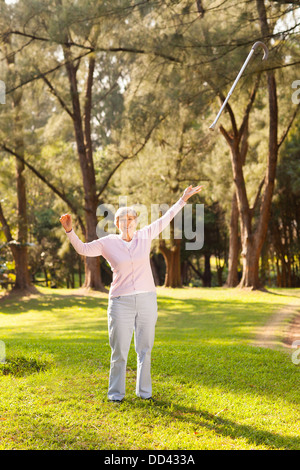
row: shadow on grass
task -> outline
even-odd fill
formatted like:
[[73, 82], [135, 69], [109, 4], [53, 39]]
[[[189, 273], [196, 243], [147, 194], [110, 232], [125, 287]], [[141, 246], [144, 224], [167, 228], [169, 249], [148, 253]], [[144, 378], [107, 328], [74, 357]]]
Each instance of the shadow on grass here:
[[[50, 310], [54, 309], [78, 306], [99, 307], [107, 308], [108, 302], [108, 296], [103, 297], [92, 294], [86, 294], [77, 290], [76, 292], [58, 293], [54, 291], [50, 293], [39, 292], [39, 294], [26, 297], [16, 295], [17, 294], [0, 297], [0, 307], [1, 313], [16, 314], [25, 312], [29, 310]], [[201, 298], [201, 291], [199, 291], [199, 298], [189, 298], [171, 297], [158, 294], [158, 309], [167, 312], [177, 310], [185, 312], [198, 311], [207, 309], [214, 312], [223, 312], [226, 306], [235, 310], [239, 308], [245, 311], [249, 309], [249, 303], [251, 307], [263, 308], [267, 304], [263, 302], [256, 302], [248, 296], [249, 302], [233, 297], [228, 300], [224, 299], [219, 300], [205, 299]], [[300, 299], [300, 292], [295, 294], [274, 292], [265, 290], [265, 293], [287, 298], [292, 297]], [[285, 306], [287, 302], [277, 304], [272, 308], [281, 308]], [[273, 307], [270, 303], [269, 307]]]
[[291, 297], [295, 298], [300, 299], [300, 289], [298, 288], [286, 288], [286, 290], [283, 289], [285, 288], [282, 288], [283, 292], [274, 292], [266, 288], [264, 291], [265, 293], [278, 296]]
[[55, 309], [64, 309], [76, 307], [97, 308], [107, 308], [108, 300], [105, 298], [77, 294], [67, 295], [51, 293], [52, 294], [41, 294], [41, 296], [24, 298], [12, 297], [3, 298], [0, 304], [0, 313], [5, 314], [21, 314], [30, 310], [43, 311], [51, 311]]
[[253, 426], [240, 424], [228, 419], [212, 414], [207, 411], [200, 408], [196, 409], [192, 407], [178, 405], [171, 402], [159, 399], [151, 403], [145, 403], [141, 400], [135, 400], [131, 406], [145, 409], [149, 406], [154, 409], [156, 408], [160, 414], [167, 417], [170, 421], [174, 420], [178, 420], [194, 426], [195, 438], [198, 430], [201, 439], [201, 428], [207, 429], [225, 437], [229, 437], [233, 439], [243, 438], [249, 443], [259, 446], [261, 445], [275, 449], [296, 450], [300, 450], [300, 438], [293, 436], [283, 436], [279, 434], [264, 430], [259, 429]]
[[249, 342], [254, 340], [257, 334], [257, 328], [263, 328], [265, 324], [275, 312], [285, 307], [286, 303], [267, 304], [262, 301], [241, 302], [235, 299], [229, 300], [221, 299], [223, 301], [202, 299], [170, 299], [166, 297], [159, 297], [158, 306], [157, 339], [164, 336], [172, 343], [173, 339], [178, 340], [194, 341], [207, 340], [214, 342], [230, 341], [232, 343], [243, 341]]

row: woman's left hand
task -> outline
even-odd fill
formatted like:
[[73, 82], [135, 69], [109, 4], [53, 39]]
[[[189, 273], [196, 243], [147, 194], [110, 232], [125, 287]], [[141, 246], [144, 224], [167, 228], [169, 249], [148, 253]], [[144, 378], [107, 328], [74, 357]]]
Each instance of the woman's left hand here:
[[186, 188], [184, 192], [182, 197], [185, 202], [192, 196], [197, 193], [198, 193], [202, 190], [203, 186], [197, 186], [193, 188], [191, 184], [188, 188]]

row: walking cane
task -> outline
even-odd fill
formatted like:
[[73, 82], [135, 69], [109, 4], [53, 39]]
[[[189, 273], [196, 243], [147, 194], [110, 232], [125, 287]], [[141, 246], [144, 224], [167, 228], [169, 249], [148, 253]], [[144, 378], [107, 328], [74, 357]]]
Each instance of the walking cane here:
[[214, 130], [216, 124], [226, 105], [238, 82], [251, 57], [258, 46], [261, 46], [264, 50], [264, 54], [262, 60], [267, 60], [268, 56], [268, 50], [266, 46], [263, 42], [259, 41], [258, 41], [252, 46], [251, 50], [242, 67], [225, 100], [213, 123], [212, 124], [209, 128], [210, 130]]

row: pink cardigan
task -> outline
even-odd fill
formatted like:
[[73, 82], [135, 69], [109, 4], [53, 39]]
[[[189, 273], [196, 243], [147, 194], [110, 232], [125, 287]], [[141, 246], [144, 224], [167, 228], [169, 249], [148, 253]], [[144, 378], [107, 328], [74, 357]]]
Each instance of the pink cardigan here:
[[67, 234], [70, 241], [77, 252], [81, 255], [91, 257], [102, 256], [107, 260], [111, 267], [113, 274], [113, 279], [110, 288], [109, 297], [113, 297], [147, 291], [156, 291], [150, 261], [151, 241], [161, 233], [186, 203], [181, 197], [164, 215], [152, 223], [134, 232], [131, 245], [127, 247], [121, 238], [121, 234], [111, 234], [91, 242], [85, 243], [80, 240], [73, 230]]

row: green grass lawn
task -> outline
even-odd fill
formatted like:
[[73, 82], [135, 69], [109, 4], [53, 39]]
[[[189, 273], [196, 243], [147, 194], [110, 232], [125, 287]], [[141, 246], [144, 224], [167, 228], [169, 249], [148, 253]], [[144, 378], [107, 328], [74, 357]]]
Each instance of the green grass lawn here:
[[300, 304], [300, 289], [270, 289], [268, 293], [216, 288], [157, 289], [159, 312], [152, 358], [153, 403], [135, 397], [136, 357], [133, 344], [128, 358], [126, 399], [120, 406], [106, 401], [110, 354], [107, 330], [107, 295], [84, 296], [76, 291], [39, 288], [42, 296], [23, 300], [15, 298], [0, 301], [0, 340], [5, 343], [7, 363], [0, 366], [0, 449], [127, 449], [171, 450], [186, 449], [300, 449], [299, 375], [300, 367], [292, 363], [291, 351], [260, 348], [251, 345], [258, 331], [276, 311], [291, 302]]

